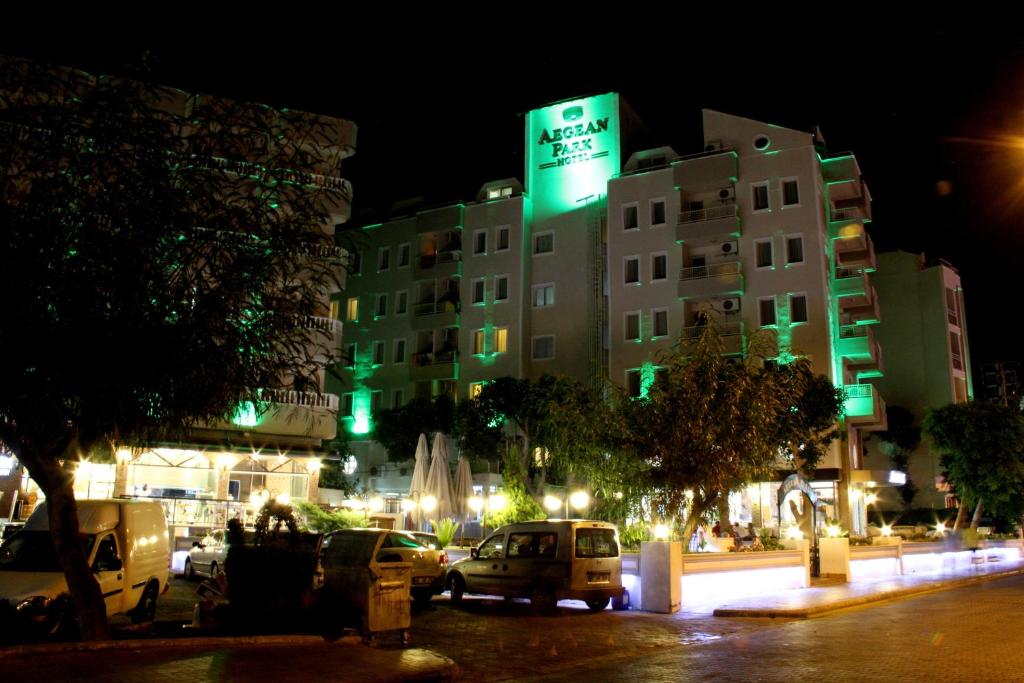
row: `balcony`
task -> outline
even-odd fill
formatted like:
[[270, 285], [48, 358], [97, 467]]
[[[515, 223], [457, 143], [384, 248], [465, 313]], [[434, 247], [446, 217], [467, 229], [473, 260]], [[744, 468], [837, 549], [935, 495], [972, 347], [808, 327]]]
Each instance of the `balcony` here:
[[836, 229], [830, 229], [830, 235], [833, 239], [833, 244], [837, 266], [846, 269], [862, 269], [869, 272], [874, 272], [877, 268], [876, 255], [872, 239], [865, 229], [864, 223], [848, 223]]
[[[742, 321], [736, 322], [711, 323], [717, 330], [723, 346], [723, 353], [727, 355], [741, 355], [746, 353], [746, 337]], [[706, 325], [697, 325], [682, 328], [681, 337], [688, 341], [694, 341], [699, 338], [706, 328]]]
[[874, 386], [869, 384], [854, 384], [844, 386], [846, 397], [844, 408], [846, 423], [868, 431], [882, 431], [887, 428], [886, 413], [886, 407], [884, 401]]
[[952, 366], [954, 370], [962, 372], [965, 370], [963, 358], [960, 354], [954, 351], [951, 355]]
[[454, 230], [461, 231], [464, 223], [464, 205], [459, 204], [431, 210], [422, 211], [416, 215], [416, 230], [418, 234], [450, 231]]
[[728, 203], [701, 209], [681, 212], [678, 217], [676, 229], [676, 242], [687, 242], [704, 241], [720, 237], [739, 237], [741, 230], [741, 220], [739, 214], [739, 206], [735, 203]]
[[416, 304], [413, 308], [413, 315], [412, 326], [414, 330], [423, 330], [459, 326], [459, 305], [457, 301], [440, 300], [442, 301], [429, 301]]
[[462, 253], [461, 248], [450, 248], [420, 255], [414, 262], [414, 272], [417, 277], [434, 277], [441, 278], [462, 277]]
[[336, 435], [339, 399], [337, 395], [279, 390], [264, 390], [260, 393], [264, 400], [265, 413], [259, 414], [255, 407], [247, 403], [242, 405], [231, 422], [214, 422], [203, 429], [223, 430], [258, 435], [323, 440], [333, 439]]
[[410, 381], [418, 381], [458, 379], [458, 351], [449, 349], [440, 351], [423, 351], [413, 354], [411, 359], [410, 376]]
[[674, 183], [676, 187], [688, 192], [698, 192], [716, 189], [735, 182], [738, 176], [738, 156], [736, 152], [729, 150], [721, 150], [712, 152], [700, 154], [680, 159], [672, 164]]
[[315, 316], [305, 316], [300, 319], [300, 323], [303, 328], [311, 331], [309, 338], [310, 344], [314, 347], [316, 360], [325, 360], [329, 357], [338, 355], [342, 345], [342, 322], [331, 318]]
[[848, 271], [840, 269], [837, 273], [837, 277], [833, 284], [833, 294], [839, 298], [839, 307], [843, 325], [875, 323], [879, 322], [880, 318], [876, 291], [869, 281], [866, 273], [859, 269]]
[[840, 328], [837, 346], [837, 353], [843, 360], [845, 370], [859, 379], [881, 376], [884, 369], [882, 352], [882, 348], [876, 341], [873, 328], [867, 325], [845, 325]]
[[836, 268], [836, 275], [833, 285], [833, 294], [837, 297], [866, 297], [871, 287], [866, 271], [861, 268]]
[[719, 296], [742, 295], [744, 290], [744, 281], [741, 261], [735, 260], [703, 266], [690, 267], [681, 269], [678, 287], [678, 296], [683, 299], [696, 298], [705, 298]]

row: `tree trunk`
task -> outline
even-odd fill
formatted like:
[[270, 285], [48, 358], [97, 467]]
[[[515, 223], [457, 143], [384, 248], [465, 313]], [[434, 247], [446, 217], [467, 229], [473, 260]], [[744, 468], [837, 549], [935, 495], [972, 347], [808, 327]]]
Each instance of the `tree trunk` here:
[[53, 456], [31, 457], [25, 459], [30, 474], [45, 494], [50, 531], [64, 574], [81, 630], [82, 640], [102, 640], [110, 638], [105, 603], [99, 584], [89, 566], [80, 533], [76, 501], [74, 497], [72, 475], [56, 462], [57, 458]]
[[729, 510], [728, 495], [722, 495], [719, 500], [717, 506], [721, 531], [722, 535], [731, 535], [732, 528], [733, 526], [729, 517]]
[[971, 529], [976, 531], [980, 523], [983, 510], [983, 498], [979, 497], [974, 512], [971, 523]]
[[966, 518], [966, 507], [962, 501], [960, 501], [956, 518], [954, 523], [953, 530], [954, 531], [960, 530], [963, 526], [964, 522]]

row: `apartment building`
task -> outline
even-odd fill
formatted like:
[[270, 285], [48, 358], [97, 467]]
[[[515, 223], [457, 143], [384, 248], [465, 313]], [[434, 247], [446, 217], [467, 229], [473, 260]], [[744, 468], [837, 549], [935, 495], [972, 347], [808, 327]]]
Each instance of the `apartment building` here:
[[[117, 449], [115, 463], [81, 461], [75, 476], [75, 494], [82, 498], [139, 495], [161, 500], [176, 534], [202, 533], [195, 530], [212, 526], [223, 528], [230, 517], [252, 518], [251, 502], [271, 497], [316, 500], [320, 461], [329, 454], [324, 445], [338, 434], [338, 396], [328, 391], [323, 366], [337, 357], [342, 341], [340, 303], [348, 254], [339, 247], [323, 246], [295, 254], [296, 274], [313, 260], [326, 264], [336, 274], [336, 282], [315, 293], [319, 300], [315, 309], [295, 321], [307, 332], [306, 354], [319, 370], [299, 384], [293, 377], [281, 377], [280, 388], [261, 390], [264, 406], [241, 405], [231, 421], [194, 425], [183, 440], [171, 443], [153, 443], [142, 449]], [[213, 165], [240, 182], [248, 182], [252, 169], [270, 167], [287, 173], [294, 182], [331, 188], [324, 224], [309, 228], [323, 236], [323, 243], [333, 242], [336, 226], [345, 223], [350, 216], [351, 185], [341, 177], [341, 163], [355, 152], [356, 127], [350, 121], [292, 110], [276, 109], [162, 87], [160, 108], [185, 120], [204, 121], [203, 111], [249, 115], [275, 131], [245, 149], [215, 149], [201, 163]], [[39, 490], [18, 466], [5, 473], [17, 484], [1, 501], [0, 518], [13, 510], [14, 499], [35, 500]], [[98, 77], [53, 66], [66, 77], [66, 82], [88, 84]], [[181, 130], [183, 138], [204, 133], [200, 127]], [[20, 517], [31, 511], [21, 505]]]
[[[928, 410], [974, 399], [974, 394], [961, 279], [956, 269], [944, 260], [926, 260], [925, 255], [896, 251], [878, 254], [878, 271], [873, 279], [882, 305], [882, 321], [872, 332], [887, 351], [887, 368], [884, 376], [871, 380], [891, 404], [908, 409], [919, 425]], [[943, 477], [938, 455], [923, 441], [910, 457], [908, 475], [918, 490], [913, 502], [914, 507], [946, 508], [953, 504], [952, 497]], [[904, 502], [888, 490], [880, 492], [879, 507], [886, 510], [901, 510]], [[877, 447], [869, 449], [869, 462], [872, 469], [885, 469], [888, 465], [885, 457]]]
[[[728, 354], [744, 354], [750, 335], [760, 327], [774, 330], [779, 363], [799, 355], [847, 391], [844, 438], [836, 443], [815, 484], [847, 525], [859, 530], [864, 520], [863, 490], [873, 475], [862, 469], [862, 433], [885, 427], [885, 403], [870, 380], [882, 374], [881, 350], [871, 330], [879, 320], [877, 295], [870, 281], [877, 264], [866, 226], [871, 220], [870, 195], [852, 154], [827, 155], [820, 133], [802, 132], [713, 111], [704, 111], [704, 151], [685, 156], [644, 139], [630, 109], [613, 93], [548, 105], [526, 115], [526, 186], [510, 181], [486, 184], [474, 202], [421, 212], [367, 228], [361, 276], [349, 280], [350, 305], [360, 309], [408, 290], [424, 308], [398, 321], [392, 308], [381, 307], [382, 319], [345, 327], [345, 343], [353, 354], [351, 399], [342, 400], [343, 421], [354, 435], [368, 433], [367, 412], [377, 405], [442, 393], [470, 397], [485, 380], [500, 376], [535, 377], [549, 371], [596, 383], [608, 378], [638, 396], [653, 377], [661, 354], [681, 335], [693, 335], [710, 319], [721, 326]], [[766, 483], [746, 493], [745, 518], [757, 507], [760, 523], [771, 523], [775, 485]], [[389, 259], [402, 248], [415, 255], [419, 239], [419, 256], [445, 268], [397, 272]], [[392, 361], [400, 341], [430, 360], [430, 378], [418, 363]], [[384, 461], [369, 441], [354, 445], [363, 471]], [[364, 477], [364, 486], [401, 491], [406, 478]], [[451, 244], [444, 259], [434, 244]]]

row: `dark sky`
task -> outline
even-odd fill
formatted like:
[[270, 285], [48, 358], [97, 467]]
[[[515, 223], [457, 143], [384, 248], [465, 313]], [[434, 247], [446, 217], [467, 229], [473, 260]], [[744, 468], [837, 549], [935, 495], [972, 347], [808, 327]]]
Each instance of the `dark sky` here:
[[1013, 146], [1014, 135], [1024, 142], [1024, 36], [1018, 18], [995, 6], [948, 15], [935, 8], [908, 18], [864, 9], [844, 14], [807, 12], [742, 18], [746, 12], [766, 12], [771, 5], [730, 4], [711, 14], [648, 8], [635, 3], [618, 15], [595, 4], [549, 3], [540, 7], [506, 5], [501, 13], [466, 22], [389, 4], [379, 13], [346, 5], [346, 13], [284, 8], [255, 16], [252, 3], [239, 11], [182, 6], [179, 16], [99, 15], [91, 8], [49, 17], [42, 9], [9, 13], [0, 27], [0, 51], [114, 73], [139, 64], [147, 51], [151, 79], [189, 89], [347, 117], [359, 124], [358, 150], [343, 172], [354, 183], [356, 212], [385, 208], [397, 199], [420, 195], [433, 202], [472, 198], [484, 180], [522, 175], [522, 112], [546, 102], [615, 89], [629, 101], [655, 137], [684, 154], [701, 150], [700, 109], [708, 107], [807, 131], [820, 126], [831, 151], [853, 150], [859, 159], [874, 199], [873, 235], [878, 249], [922, 249], [959, 267], [963, 276], [973, 360], [1023, 357], [1013, 327], [1011, 282], [1024, 241], [1024, 145]]

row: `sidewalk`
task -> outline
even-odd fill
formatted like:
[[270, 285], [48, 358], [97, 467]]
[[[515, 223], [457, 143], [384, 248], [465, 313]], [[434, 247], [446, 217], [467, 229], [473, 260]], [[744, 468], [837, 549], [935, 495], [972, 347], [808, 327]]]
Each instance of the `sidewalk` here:
[[1024, 558], [995, 564], [982, 564], [935, 573], [915, 574], [798, 589], [740, 599], [723, 604], [714, 609], [713, 615], [719, 617], [784, 618], [809, 618], [860, 605], [902, 597], [963, 586], [1003, 577], [1024, 574]]
[[169, 683], [212, 681], [279, 682], [289, 680], [341, 680], [357, 683], [379, 683], [395, 681], [449, 681], [458, 676], [458, 668], [452, 660], [425, 649], [380, 649], [363, 645], [358, 638], [350, 637], [331, 643], [313, 636], [278, 636], [259, 638], [188, 638], [18, 647], [0, 650], [0, 661], [5, 681], [36, 681], [40, 680]]

